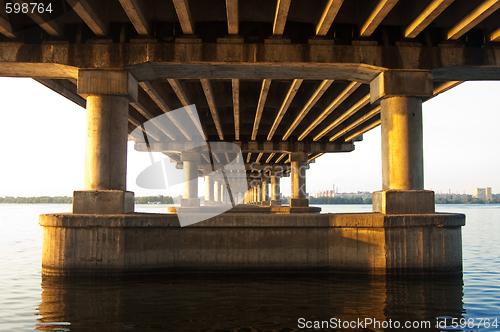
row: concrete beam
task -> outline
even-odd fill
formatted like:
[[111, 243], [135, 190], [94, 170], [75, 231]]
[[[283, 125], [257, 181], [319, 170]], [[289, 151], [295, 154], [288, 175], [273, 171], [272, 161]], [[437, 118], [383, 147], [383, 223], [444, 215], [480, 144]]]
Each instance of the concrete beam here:
[[240, 88], [239, 79], [232, 79], [232, 87], [233, 109], [234, 113], [235, 135], [235, 139], [238, 141], [240, 138], [240, 113], [239, 104]]
[[[380, 114], [381, 106], [377, 106], [374, 108], [364, 116], [357, 120], [347, 127], [331, 137], [330, 137], [329, 141], [332, 142], [334, 141], [345, 134], [359, 126], [363, 123], [367, 121], [377, 115]], [[349, 137], [354, 138], [362, 134], [367, 131], [364, 131], [365, 127]], [[347, 139], [343, 141], [349, 141]], [[357, 135], [353, 137], [352, 137], [353, 135]], [[370, 128], [371, 129], [374, 127]]]
[[292, 101], [300, 87], [303, 81], [302, 79], [295, 79], [292, 83], [284, 100], [279, 110], [274, 122], [268, 135], [267, 140], [271, 140], [274, 135], [275, 132], [281, 122], [281, 121], [286, 113]]
[[188, 0], [173, 0], [174, 5], [176, 10], [179, 21], [184, 34], [189, 35], [195, 34], [194, 33], [194, 23], [191, 16], [189, 6]]
[[134, 26], [139, 35], [148, 35], [150, 31], [150, 27], [148, 22], [143, 13], [140, 3], [136, 0], [119, 0], [125, 12]]
[[264, 107], [271, 84], [271, 80], [269, 79], [264, 79], [262, 83], [261, 92], [259, 98], [258, 104], [255, 117], [251, 138], [253, 140], [255, 140], [257, 136], [259, 126], [263, 111]]
[[304, 106], [297, 117], [292, 123], [287, 131], [283, 137], [283, 140], [287, 140], [296, 128], [302, 121], [311, 109], [317, 102], [321, 97], [324, 94], [334, 81], [335, 80], [324, 80], [320, 85], [314, 92], [310, 98]]
[[360, 129], [345, 139], [345, 143], [346, 142], [353, 140], [361, 135], [378, 126], [381, 124], [381, 120], [378, 120], [373, 123], [365, 127]]
[[197, 119], [197, 117], [193, 112], [190, 106], [191, 104], [185, 91], [179, 81], [180, 80], [174, 79], [167, 79], [178, 98], [181, 103], [185, 108], [185, 109], [188, 113], [192, 121], [195, 125], [201, 135], [206, 139], [206, 137], [201, 126], [201, 125]]
[[372, 12], [367, 20], [363, 25], [360, 32], [360, 36], [365, 37], [369, 37], [380, 24], [396, 4], [399, 0], [380, 0], [376, 7]]
[[138, 86], [137, 81], [130, 72], [123, 70], [78, 70], [78, 78], [77, 93], [81, 96], [85, 98], [90, 95], [118, 95], [126, 97], [133, 100], [138, 100]]
[[104, 22], [88, 2], [87, 0], [66, 0], [76, 13], [87, 25], [97, 36], [106, 36], [108, 33], [108, 28], [107, 23]]
[[419, 34], [445, 10], [454, 0], [434, 0], [405, 28], [405, 38], [415, 38]]
[[151, 82], [140, 82], [139, 85], [149, 96], [153, 101], [169, 118], [172, 122], [183, 135], [187, 140], [192, 140], [191, 135], [185, 130], [183, 125], [171, 114], [171, 108], [167, 104], [157, 89], [162, 88], [158, 86], [155, 88]]
[[[63, 34], [63, 30], [58, 24], [57, 22], [45, 14], [40, 14], [36, 11], [32, 12], [30, 9], [27, 13], [22, 15], [26, 15], [29, 17], [45, 31], [52, 37], [61, 37]], [[29, 6], [30, 2], [31, 1], [17, 0], [12, 1], [21, 4], [19, 5], [26, 4]], [[2, 8], [3, 11], [6, 8]]]
[[228, 26], [228, 34], [231, 35], [238, 35], [239, 27], [239, 19], [238, 0], [226, 0], [226, 7]]
[[271, 153], [268, 158], [267, 158], [265, 162], [268, 164], [269, 164], [271, 160], [272, 160], [276, 153]]
[[316, 27], [316, 35], [321, 36], [325, 36], [328, 32], [334, 20], [337, 15], [340, 8], [343, 3], [343, 0], [329, 0], [327, 4], [324, 9], [320, 19]]
[[351, 82], [335, 99], [308, 127], [298, 138], [299, 141], [303, 140], [315, 128], [330, 114], [344, 102], [362, 83], [356, 82]]
[[277, 0], [277, 4], [276, 9], [274, 22], [273, 27], [273, 35], [283, 35], [284, 30], [289, 10], [291, 4], [291, 0]]
[[369, 94], [362, 98], [350, 108], [336, 119], [321, 132], [313, 138], [314, 142], [318, 140], [337, 127], [337, 126], [357, 112], [362, 108], [368, 104], [370, 100], [370, 94]]
[[491, 14], [500, 8], [500, 0], [486, 0], [477, 7], [450, 29], [448, 31], [447, 35], [447, 39], [454, 40], [459, 38], [471, 29], [481, 22]]
[[[258, 142], [253, 141], [249, 142], [235, 142], [235, 144], [229, 145], [227, 150], [217, 150], [218, 153], [237, 153], [241, 152], [250, 154], [253, 153], [284, 153], [284, 154], [300, 152], [317, 153], [350, 152], [354, 150], [354, 145], [351, 143], [345, 143], [341, 144], [329, 142], [286, 142], [288, 141], [276, 142], [269, 141], [263, 142]], [[208, 146], [199, 146], [193, 142], [161, 142], [150, 144], [149, 149], [145, 143], [141, 142], [135, 144], [136, 151], [169, 152], [194, 151], [200, 152], [206, 152], [210, 151]]]
[[204, 93], [206, 97], [213, 120], [220, 140], [224, 140], [224, 136], [218, 114], [217, 108], [215, 104], [215, 100], [213, 94], [212, 88], [209, 80], [207, 79], [200, 79], [203, 89]]
[[500, 42], [500, 28], [497, 29], [490, 34], [490, 41], [493, 42]]
[[76, 89], [77, 91], [76, 85], [72, 83], [68, 80], [62, 80], [40, 79], [33, 79], [36, 81], [57, 93], [72, 101], [81, 107], [86, 108], [86, 99], [77, 94]]
[[432, 96], [424, 100], [427, 101], [442, 93], [443, 93], [463, 83], [463, 81], [447, 81], [449, 82], [445, 82], [435, 87], [434, 87]]
[[0, 12], [0, 33], [2, 34], [8, 38], [16, 38], [16, 36], [13, 30], [12, 26], [6, 13], [4, 12], [5, 6], [4, 0], [0, 0], [1, 11]]

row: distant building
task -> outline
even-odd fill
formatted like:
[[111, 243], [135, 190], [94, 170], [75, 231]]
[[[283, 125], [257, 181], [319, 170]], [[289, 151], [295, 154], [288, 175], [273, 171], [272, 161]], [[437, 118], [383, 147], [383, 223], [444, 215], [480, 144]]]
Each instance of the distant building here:
[[491, 200], [492, 198], [492, 191], [491, 187], [487, 187], [485, 188], [474, 188], [473, 191], [473, 197], [478, 199]]

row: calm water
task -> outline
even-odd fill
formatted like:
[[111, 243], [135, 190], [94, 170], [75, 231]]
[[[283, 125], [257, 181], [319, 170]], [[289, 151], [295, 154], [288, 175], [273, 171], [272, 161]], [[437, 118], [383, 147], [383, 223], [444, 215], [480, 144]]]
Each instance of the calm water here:
[[[263, 275], [229, 276], [204, 275], [188, 276], [171, 275], [137, 278], [74, 278], [70, 279], [41, 277], [42, 228], [38, 224], [38, 214], [71, 211], [71, 205], [0, 205], [0, 331], [24, 331], [33, 330], [56, 331], [299, 331], [299, 321], [325, 321], [334, 318], [346, 321], [369, 318], [384, 321], [430, 321], [434, 326], [437, 318], [448, 317], [451, 325], [451, 318], [473, 319], [473, 326], [457, 330], [472, 331], [500, 330], [500, 206], [476, 205], [438, 205], [437, 210], [443, 212], [459, 212], [467, 214], [467, 226], [463, 228], [463, 244], [464, 270], [463, 277], [401, 278], [318, 275]], [[322, 206], [324, 212], [365, 212], [371, 210], [371, 206], [341, 205]], [[142, 205], [136, 208], [142, 212], [164, 212], [167, 207]], [[498, 328], [477, 327], [481, 320], [486, 318], [492, 321], [498, 317]], [[395, 329], [370, 325], [363, 331], [390, 331]], [[434, 328], [426, 330], [444, 330]]]

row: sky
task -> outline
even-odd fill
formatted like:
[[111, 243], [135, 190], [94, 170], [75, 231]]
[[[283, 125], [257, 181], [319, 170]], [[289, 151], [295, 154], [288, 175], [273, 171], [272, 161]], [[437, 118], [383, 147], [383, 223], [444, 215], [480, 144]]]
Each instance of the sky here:
[[[0, 167], [0, 196], [72, 196], [73, 190], [83, 190], [84, 168], [84, 153], [86, 133], [85, 110], [72, 102], [46, 88], [34, 80], [22, 78], [0, 78], [0, 116], [3, 120], [3, 127], [0, 131], [1, 152]], [[438, 192], [472, 193], [472, 189], [478, 187], [492, 187], [494, 193], [500, 193], [500, 106], [497, 93], [500, 94], [500, 81], [492, 82], [466, 82], [430, 100], [423, 105], [424, 162], [424, 174], [425, 188]], [[355, 152], [327, 154], [317, 159], [307, 172], [307, 191], [314, 195], [317, 191], [333, 189], [333, 184], [341, 192], [374, 191], [382, 189], [380, 126], [363, 135], [363, 141], [355, 143]], [[162, 194], [175, 196], [181, 193], [180, 186], [166, 190], [149, 190], [138, 187], [135, 183], [136, 176], [151, 163], [149, 154], [133, 150], [133, 142], [128, 143], [128, 157], [127, 190], [134, 191], [136, 196], [145, 196]], [[281, 182], [282, 194], [290, 195], [290, 178], [282, 178]], [[204, 192], [204, 182], [200, 179], [200, 197]], [[157, 153], [153, 156], [157, 160], [165, 157]]]

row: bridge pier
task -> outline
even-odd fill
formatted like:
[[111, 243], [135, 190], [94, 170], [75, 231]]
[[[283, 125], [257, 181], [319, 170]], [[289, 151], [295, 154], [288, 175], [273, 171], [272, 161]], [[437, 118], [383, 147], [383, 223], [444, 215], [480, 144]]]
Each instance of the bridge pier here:
[[78, 93], [87, 99], [87, 137], [85, 151], [85, 167], [84, 190], [74, 192], [73, 205], [73, 213], [80, 214], [84, 213], [103, 214], [130, 213], [134, 211], [134, 193], [126, 190], [127, 149], [129, 96], [137, 96], [137, 83], [133, 77], [125, 71], [80, 70], [78, 84]]
[[309, 207], [309, 202], [306, 196], [306, 164], [308, 160], [308, 154], [304, 152], [299, 152], [290, 154], [291, 170], [291, 183], [292, 195], [290, 201], [290, 207]]
[[183, 152], [181, 155], [181, 160], [184, 164], [183, 171], [184, 171], [183, 178], [183, 197], [181, 201], [181, 207], [200, 207], [200, 202], [198, 196], [198, 166], [200, 159], [199, 153], [187, 152]]
[[271, 200], [270, 205], [273, 206], [281, 206], [280, 181], [280, 177], [278, 177], [275, 173], [271, 173]]
[[376, 79], [371, 82], [371, 103], [380, 101], [381, 111], [381, 129], [383, 190], [373, 193], [373, 211], [388, 214], [417, 214], [434, 213], [434, 192], [424, 190], [423, 149], [422, 118], [422, 98], [432, 96], [432, 76], [429, 72], [415, 71], [388, 71], [380, 74]]
[[210, 206], [215, 204], [214, 195], [214, 188], [215, 184], [214, 177], [213, 175], [206, 175], [204, 176], [205, 180], [205, 206]]

